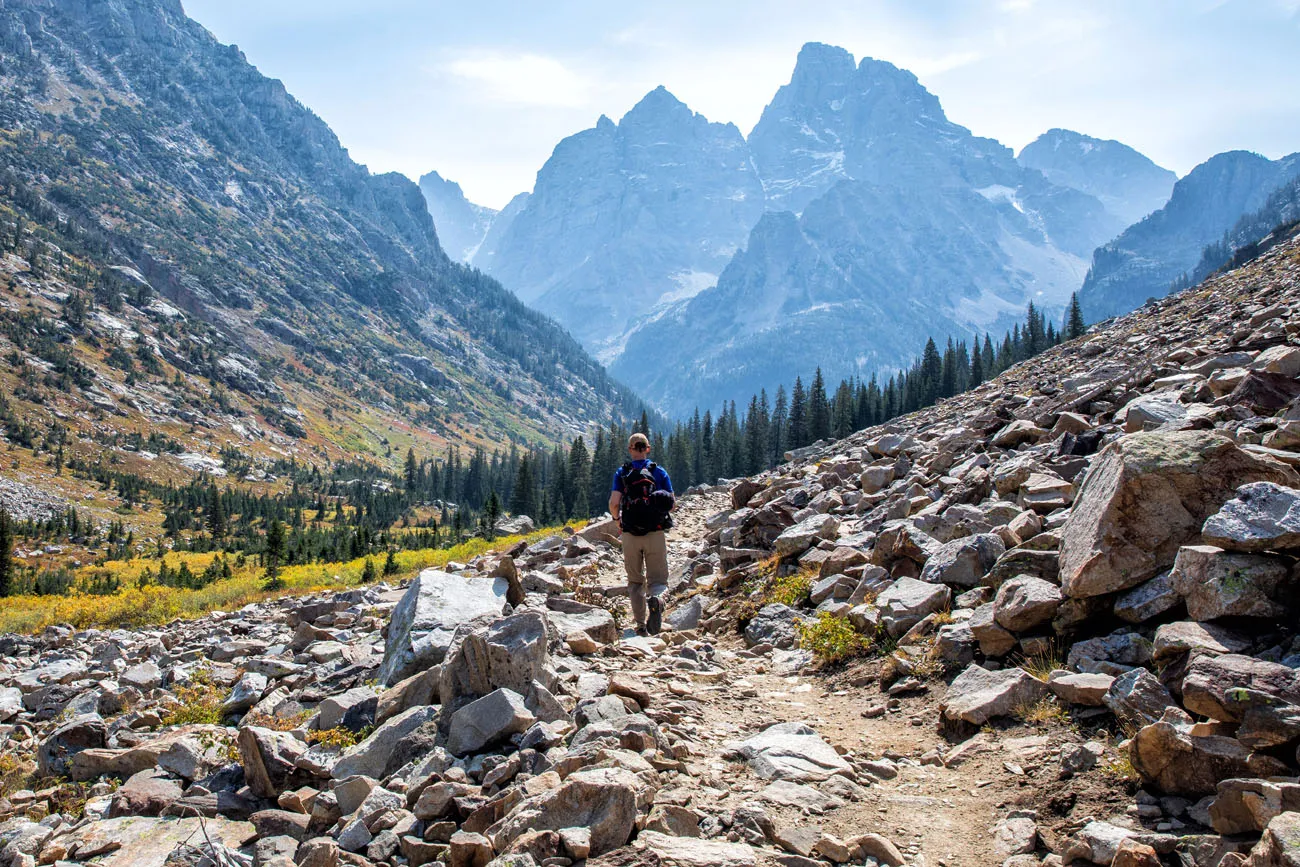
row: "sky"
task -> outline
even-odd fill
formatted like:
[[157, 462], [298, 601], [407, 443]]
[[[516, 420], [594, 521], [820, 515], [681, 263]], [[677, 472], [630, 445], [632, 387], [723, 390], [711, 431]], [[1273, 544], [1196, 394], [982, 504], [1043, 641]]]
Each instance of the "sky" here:
[[329, 123], [354, 158], [376, 172], [399, 171], [415, 179], [432, 169], [460, 184], [471, 201], [497, 208], [532, 187], [536, 173], [562, 138], [594, 125], [602, 113], [616, 120], [659, 84], [712, 121], [733, 122], [747, 135], [778, 87], [787, 82], [800, 46], [807, 41], [826, 42], [909, 69], [938, 97], [950, 119], [1018, 150], [1048, 128], [1062, 127], [1131, 145], [1180, 176], [1215, 153], [1244, 148], [1274, 158], [1300, 150], [1300, 0], [928, 0], [924, 2], [827, 2], [823, 0], [662, 0], [656, 3], [405, 0], [183, 0], [186, 11], [224, 42], [237, 44], [264, 74], [282, 80], [293, 95]]

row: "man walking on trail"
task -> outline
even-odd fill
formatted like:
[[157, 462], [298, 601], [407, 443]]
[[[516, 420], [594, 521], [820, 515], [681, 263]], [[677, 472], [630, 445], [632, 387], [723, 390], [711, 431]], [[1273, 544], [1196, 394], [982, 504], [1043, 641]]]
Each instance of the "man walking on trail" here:
[[637, 433], [630, 437], [628, 445], [629, 461], [614, 473], [609, 504], [610, 515], [619, 522], [632, 611], [637, 635], [657, 634], [661, 629], [663, 609], [662, 594], [667, 590], [668, 568], [665, 531], [672, 526], [671, 512], [676, 504], [668, 472], [649, 459], [650, 445], [645, 434]]

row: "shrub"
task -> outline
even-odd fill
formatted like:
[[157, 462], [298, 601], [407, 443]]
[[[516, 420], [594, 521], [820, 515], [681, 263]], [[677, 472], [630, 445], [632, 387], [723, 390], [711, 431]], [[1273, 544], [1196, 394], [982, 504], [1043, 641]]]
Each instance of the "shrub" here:
[[1040, 681], [1047, 682], [1051, 672], [1065, 667], [1060, 650], [1053, 640], [1048, 646], [1047, 650], [1027, 656], [1018, 656], [1015, 660], [1015, 664], [1024, 671]]
[[1063, 723], [1068, 723], [1069, 719], [1068, 713], [1063, 706], [1050, 697], [1045, 697], [1036, 701], [1023, 704], [1014, 709], [1013, 714], [1027, 724], [1047, 725], [1054, 722]]
[[863, 654], [871, 645], [871, 641], [856, 630], [847, 618], [834, 615], [828, 612], [821, 612], [815, 620], [800, 621], [796, 625], [800, 646], [810, 651], [819, 659], [827, 663], [833, 663]]
[[174, 691], [180, 703], [171, 707], [163, 717], [163, 725], [207, 724], [220, 725], [223, 717], [222, 704], [225, 691], [213, 681], [210, 670], [200, 667], [193, 672], [188, 683], [175, 685]]
[[793, 574], [773, 578], [765, 595], [765, 604], [783, 604], [793, 608], [803, 607], [810, 602], [810, 595], [813, 583], [813, 572], [802, 570]]

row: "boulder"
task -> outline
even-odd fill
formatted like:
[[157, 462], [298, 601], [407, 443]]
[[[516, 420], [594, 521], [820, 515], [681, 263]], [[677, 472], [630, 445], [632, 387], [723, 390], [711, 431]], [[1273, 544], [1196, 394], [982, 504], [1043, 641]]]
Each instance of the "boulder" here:
[[83, 750], [106, 747], [107, 739], [107, 725], [96, 713], [74, 718], [56, 728], [41, 742], [37, 751], [38, 771], [42, 777], [68, 776], [72, 757]]
[[1240, 486], [1234, 498], [1227, 501], [1220, 510], [1206, 520], [1202, 529], [1202, 537], [1206, 542], [1232, 551], [1253, 552], [1290, 549], [1300, 547], [1300, 490], [1268, 482], [1258, 482]]
[[506, 601], [509, 584], [505, 578], [487, 579], [469, 578], [434, 569], [426, 569], [416, 577], [393, 610], [388, 628], [384, 658], [377, 677], [382, 684], [391, 685], [442, 661], [457, 626], [487, 614], [500, 614]]
[[1179, 547], [1195, 539], [1204, 523], [1245, 482], [1270, 481], [1288, 485], [1297, 479], [1294, 471], [1279, 463], [1247, 453], [1222, 433], [1208, 431], [1131, 433], [1107, 445], [1094, 459], [1063, 528], [1060, 552], [1062, 588], [1071, 597], [1091, 597], [1134, 587], [1172, 565]]
[[317, 708], [319, 715], [317, 725], [322, 730], [344, 727], [356, 732], [366, 727], [373, 726], [375, 722], [379, 699], [374, 689], [368, 686], [359, 686], [326, 698], [320, 702]]
[[234, 685], [231, 692], [222, 705], [222, 710], [228, 713], [241, 713], [250, 709], [261, 699], [269, 683], [268, 678], [263, 674], [253, 671], [246, 671]]
[[1048, 435], [1048, 431], [1025, 419], [1018, 419], [1011, 422], [995, 434], [991, 441], [994, 446], [1011, 449], [1025, 443], [1037, 443]]
[[1225, 627], [1212, 623], [1199, 623], [1191, 621], [1179, 621], [1160, 626], [1155, 633], [1153, 644], [1153, 661], [1162, 665], [1188, 654], [1208, 654], [1217, 655], [1242, 652], [1250, 648], [1251, 642], [1249, 638]]
[[447, 750], [454, 755], [461, 756], [474, 753], [511, 735], [525, 731], [537, 720], [525, 706], [523, 697], [509, 689], [499, 689], [464, 706], [453, 714], [447, 740]]
[[768, 644], [778, 648], [788, 648], [793, 647], [797, 639], [795, 624], [801, 619], [798, 611], [783, 604], [776, 603], [765, 606], [758, 611], [747, 625], [744, 632], [745, 642], [752, 647], [761, 644]]
[[971, 587], [976, 586], [1007, 549], [1000, 537], [990, 532], [953, 540], [940, 546], [929, 556], [919, 578], [926, 582]]
[[643, 831], [638, 836], [635, 845], [636, 850], [653, 859], [652, 863], [668, 867], [755, 867], [760, 863], [759, 850], [746, 843], [701, 839], [697, 837], [672, 836], [654, 831]]
[[295, 788], [307, 782], [306, 776], [297, 768], [297, 761], [307, 750], [307, 745], [289, 733], [253, 726], [240, 728], [237, 740], [241, 764], [248, 787], [256, 796], [273, 800], [284, 790]]
[[891, 464], [870, 466], [864, 469], [859, 478], [860, 486], [863, 493], [869, 495], [877, 493], [890, 485], [894, 478], [894, 466]]
[[1048, 688], [1060, 699], [1069, 703], [1095, 707], [1104, 705], [1106, 696], [1115, 680], [1112, 676], [1104, 674], [1074, 673], [1064, 670], [1056, 670], [1049, 673]]
[[1300, 813], [1294, 812], [1282, 813], [1270, 820], [1259, 842], [1244, 862], [1242, 867], [1300, 867]]
[[1145, 666], [1152, 661], [1153, 643], [1138, 633], [1120, 630], [1109, 635], [1077, 642], [1071, 646], [1067, 656], [1067, 666], [1080, 671], [1119, 674], [1136, 666]]
[[994, 718], [1010, 715], [1018, 709], [1034, 703], [1047, 695], [1047, 686], [1019, 668], [990, 671], [972, 663], [950, 684], [941, 704], [941, 711], [945, 720], [952, 722], [962, 722], [979, 726]]
[[238, 850], [256, 838], [257, 832], [249, 822], [233, 821], [219, 817], [202, 819], [194, 817], [180, 819], [124, 816], [79, 824], [60, 837], [59, 844], [66, 850], [65, 861], [86, 862], [93, 858], [93, 862], [101, 867], [163, 867], [173, 852], [184, 844], [209, 840], [230, 850]]
[[1168, 571], [1162, 573], [1135, 587], [1122, 593], [1116, 598], [1113, 608], [1114, 614], [1121, 619], [1134, 624], [1141, 623], [1158, 616], [1178, 605], [1183, 599], [1171, 585]]
[[1016, 637], [998, 624], [995, 619], [996, 605], [990, 602], [977, 607], [967, 622], [972, 635], [979, 643], [981, 652], [988, 657], [1001, 657], [1015, 649], [1018, 643]]
[[1277, 374], [1293, 379], [1300, 378], [1300, 347], [1283, 344], [1265, 349], [1247, 366], [1251, 369]]
[[1179, 549], [1169, 580], [1171, 588], [1185, 599], [1189, 616], [1196, 621], [1213, 620], [1224, 617], [1247, 617], [1274, 618], [1282, 616], [1287, 609], [1277, 600], [1285, 598], [1290, 588], [1289, 567], [1279, 559], [1253, 554], [1229, 553], [1218, 547], [1207, 545], [1188, 545]]
[[1166, 721], [1160, 721], [1140, 729], [1130, 742], [1130, 762], [1146, 785], [1154, 786], [1165, 794], [1199, 797], [1215, 792], [1219, 782], [1228, 778], [1263, 776], [1284, 772], [1284, 766], [1273, 758], [1253, 753], [1236, 739], [1219, 735], [1194, 735], [1189, 726], [1178, 726]]
[[113, 794], [108, 813], [110, 817], [134, 815], [143, 816], [158, 816], [167, 807], [181, 798], [182, 792], [181, 786], [162, 772], [152, 769], [141, 771], [131, 776]]
[[465, 704], [500, 688], [509, 689], [518, 694], [529, 696], [534, 682], [549, 683], [554, 678], [547, 672], [549, 635], [547, 617], [535, 610], [524, 610], [480, 628], [464, 627], [453, 641], [440, 673], [439, 690], [441, 703], [449, 714]]
[[624, 845], [634, 830], [638, 810], [637, 797], [645, 785], [635, 774], [623, 768], [602, 768], [577, 771], [570, 774], [560, 786], [524, 800], [485, 832], [497, 851], [505, 851], [516, 838], [528, 831], [586, 828], [590, 831], [590, 855], [594, 857], [610, 852]]
[[818, 782], [838, 774], [848, 775], [852, 773], [851, 767], [812, 727], [800, 722], [777, 723], [744, 741], [728, 745], [728, 751], [747, 762], [756, 775], [765, 780], [784, 780], [794, 782]]
[[1225, 691], [1224, 704], [1241, 720], [1235, 736], [1250, 749], [1264, 749], [1282, 746], [1300, 738], [1300, 706], [1268, 693], [1243, 687], [1237, 687]]
[[1123, 423], [1126, 433], [1153, 430], [1167, 424], [1178, 424], [1186, 418], [1188, 413], [1188, 406], [1180, 402], [1178, 392], [1158, 392], [1137, 397], [1128, 403], [1116, 416], [1116, 421]]
[[1145, 668], [1135, 668], [1115, 678], [1103, 699], [1103, 703], [1122, 724], [1137, 727], [1151, 724], [1161, 719], [1169, 708], [1178, 708], [1165, 686]]
[[350, 776], [363, 775], [378, 779], [384, 778], [398, 743], [423, 725], [438, 718], [439, 708], [431, 706], [416, 706], [396, 715], [382, 724], [364, 740], [346, 749], [332, 768], [331, 773], [334, 779], [343, 779]]
[[782, 557], [796, 557], [821, 540], [835, 538], [839, 523], [834, 516], [827, 514], [818, 514], [806, 518], [793, 526], [787, 528], [776, 538], [774, 546], [777, 554]]
[[1265, 694], [1290, 704], [1300, 703], [1300, 672], [1287, 666], [1237, 654], [1207, 655], [1195, 656], [1189, 663], [1182, 684], [1183, 705], [1190, 711], [1224, 721], [1239, 721], [1244, 706], [1227, 698], [1228, 691], [1242, 688]]
[[898, 638], [927, 615], [948, 609], [951, 605], [952, 593], [946, 585], [934, 584], [912, 578], [904, 577], [896, 581], [877, 596], [876, 605], [880, 612], [880, 622], [892, 637]]
[[1227, 779], [1218, 784], [1216, 796], [1209, 809], [1212, 826], [1219, 834], [1248, 834], [1262, 832], [1274, 817], [1284, 812], [1300, 812], [1300, 785], [1294, 782], [1270, 781], [1259, 779]]
[[1061, 605], [1063, 598], [1059, 587], [1042, 579], [1028, 575], [1021, 575], [1006, 581], [998, 590], [994, 604], [994, 618], [998, 625], [1011, 632], [1023, 632], [1050, 622]]

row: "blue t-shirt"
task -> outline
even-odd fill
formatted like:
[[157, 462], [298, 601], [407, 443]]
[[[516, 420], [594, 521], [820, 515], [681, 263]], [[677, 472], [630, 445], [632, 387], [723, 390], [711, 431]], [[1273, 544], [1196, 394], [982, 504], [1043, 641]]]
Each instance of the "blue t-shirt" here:
[[[673, 491], [669, 475], [660, 465], [656, 464], [652, 472], [656, 483], [656, 490]], [[611, 488], [611, 492], [625, 493], [622, 475], [622, 466], [614, 474]], [[648, 458], [629, 462], [634, 470], [641, 469], [651, 462]]]

